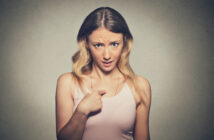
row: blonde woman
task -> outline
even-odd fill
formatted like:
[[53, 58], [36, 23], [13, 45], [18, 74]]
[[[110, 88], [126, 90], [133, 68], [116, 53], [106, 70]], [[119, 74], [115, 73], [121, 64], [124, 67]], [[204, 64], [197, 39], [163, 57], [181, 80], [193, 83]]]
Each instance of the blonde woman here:
[[151, 101], [151, 88], [148, 80], [141, 76], [136, 75], [131, 68], [129, 64], [129, 55], [131, 50], [133, 39], [125, 20], [117, 11], [109, 7], [100, 7], [89, 14], [84, 21], [79, 31], [77, 38], [79, 49], [73, 56], [72, 72], [61, 74], [57, 81], [56, 98], [56, 132], [58, 140], [132, 140], [150, 140], [149, 127], [149, 116]]

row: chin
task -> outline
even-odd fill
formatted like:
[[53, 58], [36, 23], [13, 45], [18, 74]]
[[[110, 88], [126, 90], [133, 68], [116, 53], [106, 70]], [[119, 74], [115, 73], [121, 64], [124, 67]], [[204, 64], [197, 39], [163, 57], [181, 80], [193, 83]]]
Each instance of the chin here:
[[103, 71], [107, 72], [111, 72], [114, 68], [103, 68]]
[[102, 71], [107, 73], [113, 71], [113, 68], [114, 70], [115, 66], [106, 67], [102, 66], [100, 67]]

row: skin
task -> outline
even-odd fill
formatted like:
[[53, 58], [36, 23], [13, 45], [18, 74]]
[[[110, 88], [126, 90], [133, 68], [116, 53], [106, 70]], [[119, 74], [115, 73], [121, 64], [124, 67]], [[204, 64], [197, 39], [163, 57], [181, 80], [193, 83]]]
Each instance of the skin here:
[[[123, 47], [123, 35], [119, 33], [114, 33], [109, 31], [104, 28], [98, 28], [89, 35], [89, 41], [86, 46], [92, 54], [93, 64], [92, 71], [84, 75], [83, 79], [84, 83], [92, 92], [92, 94], [86, 94], [83, 98], [78, 105], [76, 110], [73, 112], [74, 103], [73, 96], [74, 81], [74, 77], [71, 73], [67, 73], [63, 74], [59, 77], [57, 81], [56, 96], [56, 115], [57, 139], [60, 140], [81, 140], [86, 122], [88, 117], [90, 113], [98, 113], [102, 108], [102, 102], [101, 98], [109, 98], [116, 95], [122, 88], [125, 81], [124, 77], [120, 72], [117, 67], [117, 63], [120, 57]], [[132, 84], [129, 84], [130, 88], [133, 92], [133, 95], [136, 102], [136, 120], [134, 132], [134, 140], [150, 140], [149, 127], [149, 114], [151, 102], [151, 87], [149, 81], [145, 78], [137, 75], [136, 81], [139, 92], [135, 92]], [[110, 62], [111, 60], [111, 64], [107, 67], [103, 62]], [[118, 82], [111, 82], [116, 81]]]

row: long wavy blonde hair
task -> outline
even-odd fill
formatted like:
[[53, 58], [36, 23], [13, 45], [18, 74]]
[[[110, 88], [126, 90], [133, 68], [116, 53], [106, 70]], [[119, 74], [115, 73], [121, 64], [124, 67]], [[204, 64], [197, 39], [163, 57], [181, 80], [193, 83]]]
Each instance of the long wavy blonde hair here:
[[124, 44], [120, 58], [118, 61], [117, 66], [119, 70], [124, 76], [125, 78], [129, 80], [134, 81], [135, 74], [131, 67], [129, 63], [129, 57], [132, 46], [133, 40], [133, 38], [130, 32], [125, 20], [120, 13], [113, 9], [109, 7], [101, 7], [97, 9], [96, 9], [87, 16], [82, 25], [80, 29], [77, 37], [77, 41], [79, 48], [79, 49], [72, 57], [73, 64], [72, 66], [72, 70], [73, 74], [80, 84], [81, 86], [82, 81], [82, 77], [84, 73], [89, 71], [93, 68], [92, 67], [93, 60], [89, 50], [87, 49], [88, 37], [93, 31], [100, 27], [103, 27], [107, 29], [112, 32], [118, 33], [122, 33], [123, 34], [123, 38]]

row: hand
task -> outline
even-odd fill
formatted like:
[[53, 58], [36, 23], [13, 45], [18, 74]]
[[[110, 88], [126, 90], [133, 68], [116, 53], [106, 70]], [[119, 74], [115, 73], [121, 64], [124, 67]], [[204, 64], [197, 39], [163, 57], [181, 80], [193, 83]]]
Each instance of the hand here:
[[79, 104], [77, 108], [78, 110], [79, 111], [87, 115], [89, 115], [89, 113], [97, 112], [101, 110], [102, 108], [102, 101], [101, 99], [104, 94], [106, 94], [106, 91], [102, 90], [97, 90], [99, 91], [92, 91], [92, 93], [90, 94], [85, 95], [84, 97]]

